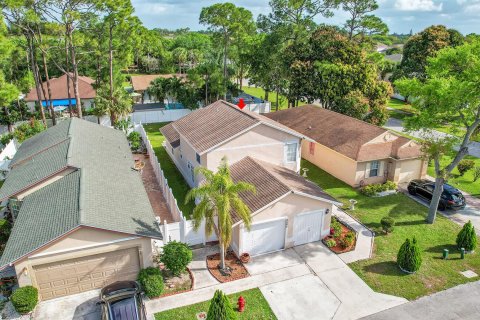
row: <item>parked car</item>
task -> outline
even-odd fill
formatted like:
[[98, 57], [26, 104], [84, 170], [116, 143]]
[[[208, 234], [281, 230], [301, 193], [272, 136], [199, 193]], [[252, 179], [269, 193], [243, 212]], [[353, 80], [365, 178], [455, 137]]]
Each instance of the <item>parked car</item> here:
[[118, 281], [103, 288], [100, 293], [100, 303], [102, 306], [102, 320], [146, 320], [146, 314], [140, 287], [135, 281]]
[[[466, 204], [465, 198], [459, 190], [452, 186], [448, 184], [444, 184], [443, 188], [444, 188], [438, 207], [439, 210], [452, 209], [457, 210], [465, 208]], [[413, 180], [409, 183], [408, 188], [408, 192], [412, 195], [416, 195], [424, 198], [429, 201], [431, 201], [435, 187], [435, 183], [431, 181], [423, 179]]]

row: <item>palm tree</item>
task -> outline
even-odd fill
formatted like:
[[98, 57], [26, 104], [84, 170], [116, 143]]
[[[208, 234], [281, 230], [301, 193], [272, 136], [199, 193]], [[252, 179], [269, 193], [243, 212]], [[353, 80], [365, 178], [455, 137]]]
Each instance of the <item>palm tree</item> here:
[[110, 115], [111, 125], [115, 126], [116, 121], [126, 116], [131, 112], [132, 108], [132, 100], [123, 88], [115, 87], [113, 91], [113, 96], [110, 95], [110, 91], [108, 87], [102, 85], [97, 91], [97, 95], [95, 99], [95, 104], [94, 111], [98, 118], [98, 115], [103, 115], [102, 113]]
[[[232, 236], [232, 210], [243, 221], [247, 229], [250, 230], [251, 220], [251, 211], [239, 196], [239, 192], [256, 192], [255, 187], [249, 183], [243, 182], [234, 183], [230, 175], [230, 171], [226, 157], [223, 157], [216, 173], [204, 167], [197, 167], [194, 173], [203, 175], [205, 179], [199, 186], [190, 190], [186, 197], [185, 204], [197, 198], [198, 202], [193, 211], [193, 221], [194, 229], [197, 230], [201, 225], [203, 220], [205, 220], [205, 231], [207, 236], [211, 235], [214, 230], [219, 240], [221, 261], [220, 268], [225, 271], [225, 250], [230, 245]], [[217, 218], [217, 223], [214, 222]]]
[[159, 102], [163, 102], [165, 98], [166, 94], [165, 93], [165, 81], [166, 79], [159, 77], [152, 81], [147, 89], [147, 93], [155, 98], [155, 101]]

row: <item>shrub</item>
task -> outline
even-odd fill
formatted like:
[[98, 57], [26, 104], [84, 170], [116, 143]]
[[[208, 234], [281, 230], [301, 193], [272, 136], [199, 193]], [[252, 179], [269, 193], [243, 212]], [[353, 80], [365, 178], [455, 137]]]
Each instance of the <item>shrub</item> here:
[[468, 221], [463, 227], [457, 236], [456, 242], [459, 249], [464, 248], [468, 251], [472, 251], [476, 249], [477, 243], [477, 239], [474, 227], [471, 222], [472, 221]]
[[128, 135], [128, 137], [127, 138], [130, 143], [131, 149], [132, 151], [136, 151], [140, 149], [141, 145], [141, 137], [139, 132], [133, 131]]
[[233, 320], [238, 318], [232, 306], [228, 297], [220, 290], [216, 290], [214, 295], [210, 303], [210, 306], [207, 315], [207, 319], [216, 320]]
[[422, 262], [421, 253], [415, 238], [413, 240], [407, 239], [401, 246], [397, 256], [397, 263], [402, 271], [412, 272], [416, 272], [420, 267]]
[[457, 168], [460, 174], [460, 176], [462, 176], [468, 171], [474, 168], [475, 164], [476, 163], [472, 160], [471, 160], [466, 159], [462, 160], [458, 163]]
[[332, 217], [331, 222], [331, 229], [332, 227], [334, 231], [333, 236], [335, 238], [336, 238], [340, 237], [342, 232], [342, 227], [339, 221], [334, 217]]
[[388, 181], [383, 184], [373, 184], [362, 187], [360, 190], [361, 193], [367, 196], [373, 196], [377, 194], [378, 193], [390, 190], [395, 190], [397, 187], [396, 183], [391, 181]]
[[328, 248], [332, 248], [332, 247], [336, 246], [336, 241], [333, 239], [327, 239], [325, 243]]
[[480, 177], [480, 166], [476, 166], [475, 168], [474, 166], [473, 177], [473, 182], [476, 182]]
[[27, 286], [16, 289], [18, 290], [14, 291], [10, 298], [13, 305], [16, 311], [21, 314], [26, 314], [30, 312], [34, 309], [38, 302], [38, 291], [36, 287], [30, 286]]
[[396, 190], [397, 188], [397, 184], [395, 182], [388, 180], [383, 184], [385, 188], [385, 191], [390, 190]]
[[11, 225], [9, 221], [5, 219], [0, 219], [0, 242], [5, 242], [8, 240], [11, 230]]
[[177, 276], [184, 272], [187, 266], [192, 260], [192, 251], [187, 244], [180, 242], [175, 241], [171, 241], [163, 247], [163, 251], [160, 257], [160, 261], [164, 264], [167, 269]]
[[150, 298], [158, 297], [162, 294], [164, 287], [163, 278], [161, 273], [159, 269], [154, 267], [148, 267], [140, 271], [138, 276], [138, 280], [142, 287], [146, 295]]
[[375, 185], [369, 185], [362, 187], [360, 190], [361, 193], [367, 196], [373, 196], [377, 193], [377, 189]]
[[344, 249], [349, 247], [352, 245], [353, 245], [355, 238], [355, 233], [354, 233], [350, 231], [340, 240], [339, 245]]
[[393, 231], [394, 229], [395, 221], [392, 217], [386, 216], [387, 217], [383, 217], [380, 222], [383, 230], [385, 231], [383, 232], [389, 233]]

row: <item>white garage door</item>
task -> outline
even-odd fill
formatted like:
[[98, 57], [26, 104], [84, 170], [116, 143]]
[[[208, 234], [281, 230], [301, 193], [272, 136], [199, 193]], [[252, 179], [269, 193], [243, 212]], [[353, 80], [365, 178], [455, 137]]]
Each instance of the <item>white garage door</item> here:
[[398, 181], [398, 184], [405, 183], [407, 183], [414, 179], [418, 179], [422, 177], [421, 176], [422, 160], [411, 160], [407, 161], [402, 161], [401, 166], [401, 170]]
[[297, 215], [294, 220], [294, 244], [299, 245], [311, 242], [319, 241], [321, 238], [321, 233], [323, 221], [325, 210], [321, 210], [313, 212], [301, 214]]
[[250, 232], [245, 229], [243, 235], [243, 252], [246, 252], [253, 256], [283, 249], [285, 242], [285, 233], [287, 221], [286, 219], [280, 219], [271, 221], [253, 224], [252, 223]]

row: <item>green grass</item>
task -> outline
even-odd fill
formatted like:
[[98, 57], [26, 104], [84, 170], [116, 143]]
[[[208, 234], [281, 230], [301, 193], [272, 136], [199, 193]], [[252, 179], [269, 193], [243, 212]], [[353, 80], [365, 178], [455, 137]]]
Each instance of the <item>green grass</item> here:
[[406, 103], [405, 102], [398, 99], [392, 98], [390, 98], [389, 103], [388, 101], [387, 107], [393, 108], [393, 109], [402, 111], [407, 112], [414, 113], [415, 111], [415, 110], [410, 104]]
[[[252, 95], [261, 99], [265, 99], [265, 92], [262, 88], [254, 87], [243, 86], [242, 89], [246, 94]], [[280, 110], [288, 108], [288, 101], [286, 97], [282, 95], [279, 95], [279, 110]], [[271, 110], [272, 112], [276, 110], [276, 93], [274, 92], [270, 92], [268, 101], [271, 102]], [[305, 102], [299, 102], [299, 106], [306, 104]]]
[[[229, 296], [232, 305], [236, 310], [236, 304], [239, 296], [243, 296], [246, 301], [245, 311], [241, 313], [237, 313], [239, 320], [243, 319], [248, 320], [253, 319], [258, 320], [276, 319], [275, 316], [260, 290], [257, 288], [230, 295]], [[196, 319], [195, 315], [201, 311], [208, 312], [210, 302], [208, 301], [203, 302], [187, 306], [158, 313], [155, 314], [155, 320], [169, 320], [173, 319], [178, 320], [192, 320]]]
[[184, 202], [185, 201], [185, 197], [190, 188], [180, 172], [178, 170], [166, 151], [162, 144], [165, 139], [159, 130], [162, 127], [169, 123], [165, 123], [144, 124], [144, 126], [155, 153], [160, 163], [162, 169], [179, 207], [187, 219], [190, 217], [194, 207], [193, 201], [186, 205]]
[[[463, 191], [470, 193], [473, 196], [480, 198], [480, 179], [473, 183], [473, 169], [466, 172], [464, 176], [460, 176], [460, 175], [456, 167], [452, 172], [451, 176], [448, 180], [448, 183]], [[452, 161], [453, 157], [451, 156], [443, 156], [441, 162], [441, 167], [445, 167], [447, 165]], [[469, 159], [474, 161], [476, 166], [480, 168], [480, 159], [471, 156], [467, 156], [463, 159]], [[435, 173], [433, 165], [433, 161], [432, 160], [428, 169], [428, 174], [434, 177]]]
[[[302, 166], [308, 168], [308, 178], [318, 184], [327, 192], [347, 205], [350, 198], [358, 201], [355, 211], [346, 210], [376, 232], [373, 258], [367, 260], [356, 262], [349, 265], [372, 289], [379, 292], [413, 299], [471, 281], [475, 281], [479, 278], [470, 280], [462, 276], [459, 272], [469, 269], [480, 274], [480, 255], [478, 251], [473, 254], [467, 255], [465, 260], [458, 259], [460, 255], [455, 245], [456, 236], [461, 228], [451, 221], [439, 215], [433, 225], [429, 225], [424, 222], [428, 209], [402, 194], [397, 194], [379, 198], [370, 198], [362, 195], [354, 189], [303, 159]], [[417, 274], [407, 275], [399, 270], [396, 264], [396, 256], [401, 245], [406, 238], [417, 237], [422, 253], [423, 264]], [[392, 216], [396, 222], [395, 230], [390, 235], [385, 235], [381, 232], [380, 219], [386, 216]], [[441, 260], [443, 248], [448, 248], [450, 252], [450, 260]]]

